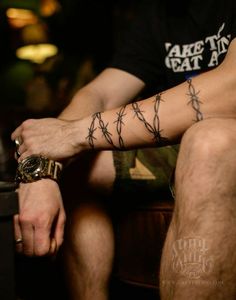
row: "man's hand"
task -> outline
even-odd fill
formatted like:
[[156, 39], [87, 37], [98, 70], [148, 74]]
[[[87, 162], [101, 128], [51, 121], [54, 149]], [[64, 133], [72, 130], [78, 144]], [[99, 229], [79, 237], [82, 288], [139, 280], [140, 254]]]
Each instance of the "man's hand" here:
[[12, 140], [16, 140], [20, 138], [21, 141], [19, 146], [17, 149], [20, 161], [29, 156], [35, 154], [39, 154], [51, 159], [56, 160], [61, 160], [72, 157], [79, 152], [79, 150], [76, 144], [75, 137], [73, 133], [74, 127], [74, 121], [69, 121], [61, 120], [54, 118], [46, 118], [42, 119], [29, 119], [23, 122], [19, 127], [15, 129], [11, 136]]
[[18, 190], [19, 196], [19, 215], [16, 215], [14, 220], [15, 226], [15, 237], [16, 241], [22, 238], [22, 242], [17, 243], [16, 246], [18, 252], [29, 256], [36, 256], [51, 255], [55, 254], [58, 249], [61, 245], [63, 241], [64, 227], [66, 217], [58, 184], [54, 181], [50, 179], [43, 179], [32, 183], [21, 184]]

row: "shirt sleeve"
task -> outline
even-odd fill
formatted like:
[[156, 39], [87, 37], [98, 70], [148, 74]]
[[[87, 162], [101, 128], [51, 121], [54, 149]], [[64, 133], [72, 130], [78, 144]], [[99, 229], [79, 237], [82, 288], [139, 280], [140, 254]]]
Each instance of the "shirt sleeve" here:
[[233, 16], [232, 27], [232, 31], [231, 36], [232, 34], [232, 39], [236, 38], [236, 2], [235, 0], [231, 0], [233, 1]]
[[158, 34], [158, 20], [156, 12], [157, 7], [151, 5], [148, 2], [138, 10], [137, 14], [124, 38], [116, 52], [110, 65], [110, 67], [121, 69], [141, 79], [149, 87], [160, 85], [163, 72], [163, 59], [161, 59], [160, 47], [158, 44]]

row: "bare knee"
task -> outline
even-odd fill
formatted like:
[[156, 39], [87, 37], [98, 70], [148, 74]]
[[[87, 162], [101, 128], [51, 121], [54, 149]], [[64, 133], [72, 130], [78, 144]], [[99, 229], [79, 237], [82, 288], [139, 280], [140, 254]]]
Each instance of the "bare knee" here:
[[230, 150], [234, 151], [235, 147], [231, 147], [236, 144], [236, 120], [232, 119], [220, 119], [212, 118], [197, 123], [188, 129], [184, 135], [182, 139], [180, 151], [184, 152], [185, 159], [187, 159], [194, 155], [198, 157], [199, 160], [207, 159], [208, 160], [221, 158], [222, 159], [228, 155]]
[[195, 225], [201, 223], [206, 217], [207, 212], [209, 220], [209, 212], [208, 208], [217, 212], [219, 208], [227, 215], [228, 211], [235, 205], [235, 184], [234, 179], [236, 175], [236, 121], [232, 119], [210, 119], [198, 123], [191, 127], [185, 134], [182, 141], [176, 169], [176, 180], [175, 184], [176, 190], [176, 207], [175, 220], [181, 212], [181, 219], [190, 221]]

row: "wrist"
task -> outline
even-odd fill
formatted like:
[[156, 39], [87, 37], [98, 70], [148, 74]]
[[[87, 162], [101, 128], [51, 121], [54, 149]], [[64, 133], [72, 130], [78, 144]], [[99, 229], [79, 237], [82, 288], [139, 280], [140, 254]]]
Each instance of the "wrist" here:
[[59, 181], [62, 170], [62, 163], [47, 158], [42, 156], [36, 155], [32, 155], [22, 160], [18, 165], [16, 173], [16, 181], [20, 183], [28, 183], [37, 181], [41, 179], [47, 178], [55, 181]]
[[87, 139], [86, 140], [87, 128], [86, 119], [75, 120], [74, 122], [72, 130], [72, 140], [76, 141], [76, 146], [75, 144], [77, 154], [79, 154], [79, 153], [87, 150], [90, 149]]

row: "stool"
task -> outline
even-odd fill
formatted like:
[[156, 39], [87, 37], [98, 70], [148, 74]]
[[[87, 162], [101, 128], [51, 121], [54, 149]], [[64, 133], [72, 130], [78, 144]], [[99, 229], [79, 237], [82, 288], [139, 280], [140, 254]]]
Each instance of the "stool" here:
[[14, 235], [13, 216], [18, 213], [18, 199], [16, 191], [17, 186], [14, 182], [6, 182], [0, 181], [0, 300], [16, 300], [15, 273], [15, 242]]
[[173, 198], [168, 197], [161, 200], [147, 201], [137, 205], [133, 205], [131, 209], [121, 213], [115, 225], [116, 231], [116, 255], [114, 275], [121, 282], [140, 291], [143, 289], [152, 296], [147, 299], [158, 299], [159, 289], [159, 276], [161, 255], [168, 228], [172, 218], [174, 203]]

